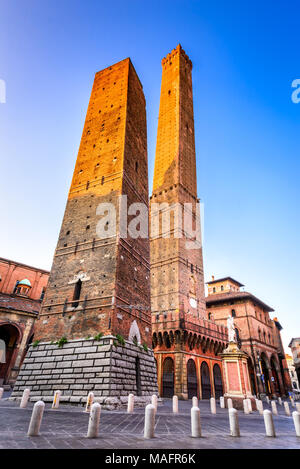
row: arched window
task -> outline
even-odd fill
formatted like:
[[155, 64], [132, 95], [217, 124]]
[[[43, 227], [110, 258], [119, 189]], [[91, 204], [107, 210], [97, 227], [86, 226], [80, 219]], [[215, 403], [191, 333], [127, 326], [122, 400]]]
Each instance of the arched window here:
[[235, 318], [236, 317], [236, 313], [234, 309], [232, 309], [231, 312], [232, 317]]

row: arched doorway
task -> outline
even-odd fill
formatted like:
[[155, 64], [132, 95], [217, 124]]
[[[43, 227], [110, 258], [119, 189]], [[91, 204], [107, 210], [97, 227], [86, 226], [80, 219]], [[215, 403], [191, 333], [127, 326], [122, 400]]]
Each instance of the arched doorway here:
[[163, 375], [162, 396], [165, 397], [173, 397], [174, 393], [174, 363], [172, 358], [169, 357], [164, 360], [163, 365]]
[[276, 360], [274, 356], [272, 356], [271, 359], [270, 363], [271, 365], [271, 372], [272, 376], [271, 377], [273, 384], [275, 392], [280, 395], [280, 390], [279, 381], [276, 364]]
[[197, 378], [196, 367], [195, 363], [193, 359], [189, 359], [187, 363], [187, 377], [188, 397], [189, 399], [195, 396], [198, 397], [198, 391]]
[[271, 395], [272, 394], [271, 390], [270, 379], [267, 364], [267, 359], [264, 353], [262, 353], [261, 358], [262, 377], [262, 379], [265, 389], [265, 391], [267, 395]]
[[247, 360], [248, 369], [249, 373], [251, 389], [252, 395], [256, 395], [258, 392], [256, 391], [255, 378], [255, 374], [254, 369], [251, 358], [249, 357]]
[[209, 368], [206, 362], [202, 362], [201, 367], [201, 385], [202, 395], [202, 399], [209, 399], [211, 396], [211, 388], [210, 379]]
[[18, 329], [14, 326], [10, 324], [0, 325], [0, 340], [4, 341], [6, 350], [5, 351], [5, 362], [0, 364], [0, 383], [5, 384], [8, 382], [10, 371], [14, 363], [11, 361], [15, 360], [14, 353], [16, 349], [16, 346], [19, 340], [20, 334]]
[[214, 383], [215, 393], [215, 398], [218, 399], [219, 399], [220, 396], [223, 396], [223, 387], [221, 370], [219, 365], [217, 364], [215, 364], [213, 368]]

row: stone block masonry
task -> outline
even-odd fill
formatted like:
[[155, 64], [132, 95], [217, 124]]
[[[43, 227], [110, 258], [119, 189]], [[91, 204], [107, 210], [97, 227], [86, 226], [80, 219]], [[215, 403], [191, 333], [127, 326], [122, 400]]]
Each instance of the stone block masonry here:
[[46, 402], [52, 402], [54, 390], [62, 390], [61, 403], [80, 404], [85, 404], [89, 392], [93, 392], [95, 397], [94, 401], [101, 403], [103, 407], [110, 410], [121, 407], [126, 407], [129, 393], [136, 395], [135, 405], [143, 405], [150, 401], [150, 396], [157, 392], [157, 386], [156, 367], [152, 350], [145, 351], [142, 346], [136, 345], [128, 341], [122, 347], [113, 336], [106, 336], [98, 341], [91, 339], [72, 340], [64, 344], [61, 348], [49, 342], [40, 343], [35, 347], [31, 346], [24, 361], [22, 369], [19, 375], [10, 399], [15, 400], [21, 399], [24, 389], [30, 388], [30, 401], [42, 400]]

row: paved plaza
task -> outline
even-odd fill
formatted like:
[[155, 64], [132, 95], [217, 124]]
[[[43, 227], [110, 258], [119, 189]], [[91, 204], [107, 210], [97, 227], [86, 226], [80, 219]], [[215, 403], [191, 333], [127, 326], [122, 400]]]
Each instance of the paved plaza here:
[[[278, 405], [279, 415], [273, 417], [276, 431], [276, 438], [266, 437], [263, 417], [256, 412], [246, 415], [239, 411], [239, 418], [241, 438], [230, 437], [229, 427], [228, 410], [220, 408], [218, 402], [216, 415], [211, 415], [208, 401], [199, 401], [201, 416], [202, 438], [192, 438], [190, 434], [190, 417], [191, 401], [179, 401], [179, 414], [172, 414], [172, 402], [165, 398], [159, 405], [156, 416], [155, 439], [147, 440], [143, 439], [144, 420], [144, 408], [136, 408], [133, 414], [129, 414], [125, 411], [101, 411], [99, 438], [95, 439], [86, 439], [89, 416], [82, 407], [77, 407], [62, 405], [56, 410], [52, 410], [50, 404], [46, 404], [39, 437], [26, 437], [32, 410], [33, 403], [29, 403], [27, 409], [19, 409], [19, 403], [7, 400], [8, 395], [6, 392], [0, 402], [0, 449], [95, 449], [100, 448], [109, 450], [124, 449], [257, 449], [300, 449], [300, 438], [296, 436], [292, 417], [285, 416], [283, 406]], [[264, 403], [264, 408], [269, 408], [268, 404]]]

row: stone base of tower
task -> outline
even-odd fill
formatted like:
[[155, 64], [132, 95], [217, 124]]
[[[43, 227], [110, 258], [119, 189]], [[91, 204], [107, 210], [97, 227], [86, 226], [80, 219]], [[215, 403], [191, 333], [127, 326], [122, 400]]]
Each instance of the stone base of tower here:
[[30, 401], [42, 400], [46, 402], [52, 402], [54, 391], [58, 390], [62, 392], [60, 403], [85, 404], [89, 392], [94, 392], [95, 401], [99, 402], [104, 408], [113, 409], [126, 406], [129, 392], [136, 396], [135, 405], [144, 405], [149, 402], [151, 395], [158, 394], [156, 368], [153, 352], [127, 341], [121, 346], [114, 336], [106, 336], [97, 341], [93, 339], [72, 340], [67, 342], [61, 348], [51, 343], [40, 343], [35, 347], [31, 346], [27, 354], [10, 398], [15, 401], [21, 398], [24, 389], [30, 388]]

